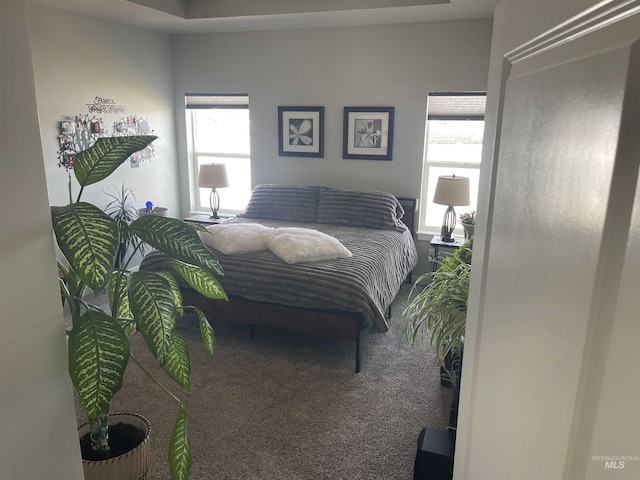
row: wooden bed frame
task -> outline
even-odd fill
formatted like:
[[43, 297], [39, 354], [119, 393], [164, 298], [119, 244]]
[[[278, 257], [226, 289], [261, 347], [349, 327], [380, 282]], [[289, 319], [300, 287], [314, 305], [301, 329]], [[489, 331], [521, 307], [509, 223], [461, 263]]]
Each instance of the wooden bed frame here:
[[[355, 372], [359, 373], [361, 369], [361, 343], [362, 315], [353, 312], [349, 312], [293, 307], [278, 304], [254, 301], [234, 296], [229, 296], [229, 301], [215, 300], [207, 298], [190, 289], [182, 289], [184, 304], [196, 306], [206, 314], [207, 318], [221, 318], [231, 320], [249, 325], [252, 339], [255, 335], [255, 326], [261, 326], [281, 329], [300, 333], [317, 335], [322, 337], [355, 342]], [[402, 220], [414, 235], [414, 219], [416, 208], [416, 199], [398, 198], [405, 211]]]
[[356, 373], [360, 372], [361, 366], [360, 340], [362, 319], [359, 313], [299, 308], [276, 304], [248, 300], [240, 297], [229, 296], [229, 301], [209, 299], [190, 289], [182, 290], [184, 305], [193, 305], [202, 310], [208, 318], [221, 318], [231, 320], [249, 325], [252, 339], [255, 335], [255, 326], [271, 327], [300, 333], [317, 335], [323, 337], [341, 340], [355, 341], [356, 348], [355, 357], [355, 369]]

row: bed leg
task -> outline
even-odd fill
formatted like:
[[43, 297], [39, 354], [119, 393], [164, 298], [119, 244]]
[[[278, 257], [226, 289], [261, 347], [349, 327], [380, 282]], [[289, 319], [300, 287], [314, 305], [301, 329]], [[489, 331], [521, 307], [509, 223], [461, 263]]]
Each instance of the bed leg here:
[[360, 321], [357, 322], [356, 346], [355, 370], [355, 373], [360, 373], [361, 369], [361, 330]]

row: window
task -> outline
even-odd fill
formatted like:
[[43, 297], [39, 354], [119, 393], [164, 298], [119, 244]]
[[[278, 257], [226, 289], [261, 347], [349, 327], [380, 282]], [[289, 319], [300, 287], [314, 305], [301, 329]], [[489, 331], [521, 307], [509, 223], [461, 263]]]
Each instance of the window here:
[[[439, 233], [442, 225], [442, 220], [447, 207], [432, 203], [438, 178], [442, 175], [452, 175], [470, 177], [470, 206], [456, 207], [457, 214], [477, 209], [477, 203], [484, 125], [484, 117], [486, 93], [461, 92], [459, 93], [430, 93], [428, 97], [424, 163], [420, 204], [420, 231], [428, 233]], [[456, 233], [462, 236], [462, 229]]]
[[249, 99], [247, 94], [187, 94], [185, 98], [186, 102], [186, 112], [187, 130], [192, 176], [190, 185], [192, 202], [191, 209], [197, 211], [210, 211], [209, 202], [210, 190], [199, 188], [197, 178], [200, 165], [210, 163], [221, 163], [226, 165], [229, 186], [218, 190], [221, 212], [236, 212], [244, 211], [251, 193]]

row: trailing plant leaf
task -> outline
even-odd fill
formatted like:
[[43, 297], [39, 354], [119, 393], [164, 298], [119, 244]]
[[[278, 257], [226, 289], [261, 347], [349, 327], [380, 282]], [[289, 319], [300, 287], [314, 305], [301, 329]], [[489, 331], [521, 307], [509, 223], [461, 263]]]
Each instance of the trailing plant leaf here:
[[55, 233], [57, 244], [78, 277], [93, 290], [96, 295], [106, 286], [111, 273], [118, 244], [118, 234], [116, 222], [101, 210], [89, 203], [81, 202], [62, 207], [51, 207], [53, 228]]
[[147, 345], [160, 365], [163, 366], [167, 359], [171, 345], [172, 332], [175, 326], [176, 314], [175, 298], [170, 284], [163, 275], [153, 272], [135, 272], [131, 274], [129, 285], [129, 296], [131, 308], [137, 325], [140, 330]]
[[148, 244], [175, 259], [200, 266], [222, 276], [223, 272], [216, 257], [204, 246], [196, 231], [184, 222], [173, 218], [154, 215], [145, 215], [133, 222], [130, 227], [132, 231]]
[[100, 181], [106, 178], [112, 173], [134, 153], [144, 148], [158, 137], [150, 135], [140, 135], [138, 136], [106, 137], [98, 138], [94, 145], [87, 149], [77, 154], [74, 158], [74, 166], [73, 170], [80, 186], [84, 187]]
[[229, 300], [217, 278], [207, 270], [199, 267], [187, 264], [177, 260], [170, 260], [166, 263], [171, 267], [194, 289], [201, 294], [209, 298], [216, 299]]
[[188, 478], [192, 462], [191, 452], [187, 424], [186, 413], [182, 405], [179, 410], [178, 415], [172, 433], [169, 450], [169, 462], [171, 474], [173, 480], [185, 480]]
[[68, 347], [69, 351], [69, 372], [80, 401], [90, 420], [97, 420], [99, 415], [103, 413], [108, 413], [111, 399], [122, 388], [122, 381], [130, 354], [128, 339], [115, 320], [104, 312], [89, 310], [80, 317], [79, 325], [75, 326], [69, 337]]
[[163, 368], [168, 375], [186, 389], [190, 389], [190, 359], [186, 340], [174, 329], [172, 332], [171, 343], [167, 358]]

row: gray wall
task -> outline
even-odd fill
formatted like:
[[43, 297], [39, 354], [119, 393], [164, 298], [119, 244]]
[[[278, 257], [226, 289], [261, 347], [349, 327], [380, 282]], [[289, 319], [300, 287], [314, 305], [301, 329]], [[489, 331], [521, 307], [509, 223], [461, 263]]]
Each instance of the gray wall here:
[[[427, 93], [436, 90], [484, 90], [486, 86], [491, 30], [491, 20], [363, 27], [201, 35], [180, 35], [172, 37], [179, 156], [186, 159], [187, 148], [184, 142], [184, 92], [247, 92], [250, 97], [251, 120], [252, 184], [269, 183], [322, 184], [343, 187], [387, 190], [399, 196], [417, 197], [420, 191]], [[344, 106], [395, 106], [395, 122], [393, 157], [391, 161], [342, 160], [342, 116]], [[278, 157], [277, 106], [325, 106], [325, 158]], [[181, 162], [181, 191], [183, 208], [189, 205], [186, 164]]]
[[[176, 35], [172, 37], [178, 153], [180, 160], [180, 191], [183, 213], [187, 213], [190, 204], [188, 178], [196, 173], [188, 170], [184, 110], [184, 94], [188, 92], [246, 92], [250, 98], [251, 120], [252, 184], [271, 183], [313, 184], [388, 191], [398, 196], [419, 198], [421, 182], [427, 95], [430, 91], [486, 90], [492, 20], [482, 20], [361, 27], [199, 35]], [[343, 110], [344, 106], [395, 106], [395, 119], [393, 161], [343, 160], [342, 155]], [[278, 157], [277, 107], [298, 106], [325, 106], [325, 158]], [[428, 242], [419, 241], [420, 263], [415, 274], [430, 270]]]
[[[126, 106], [125, 114], [95, 114], [104, 118], [105, 126], [112, 132], [113, 121], [122, 116], [135, 115], [146, 117], [158, 138], [155, 142], [155, 159], [140, 164], [139, 168], [131, 168], [128, 161], [106, 180], [86, 189], [83, 198], [102, 206], [109, 200], [103, 193], [104, 189], [113, 192], [119, 190], [122, 183], [134, 190], [141, 207], [148, 200], [159, 206], [168, 207], [171, 216], [180, 216], [178, 189], [170, 47], [170, 36], [32, 3], [30, 10], [30, 35], [32, 43], [38, 105], [49, 197], [52, 205], [68, 204], [67, 173], [57, 166], [58, 137], [58, 125], [63, 116], [88, 113], [87, 104], [92, 103], [96, 96], [111, 99]], [[74, 179], [74, 196], [79, 191]]]
[[3, 0], [0, 4], [0, 137], [0, 202], [2, 209], [0, 228], [0, 393], [0, 479], [29, 480], [39, 478], [78, 480], [83, 479], [71, 384], [67, 371], [66, 347], [61, 301], [58, 287], [51, 225], [47, 198], [44, 166], [40, 141], [33, 74], [29, 44], [26, 7], [22, 0]]

